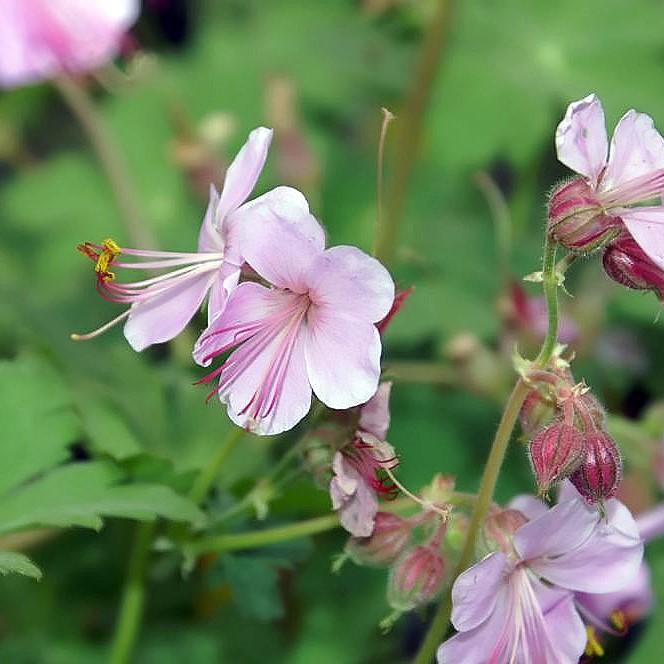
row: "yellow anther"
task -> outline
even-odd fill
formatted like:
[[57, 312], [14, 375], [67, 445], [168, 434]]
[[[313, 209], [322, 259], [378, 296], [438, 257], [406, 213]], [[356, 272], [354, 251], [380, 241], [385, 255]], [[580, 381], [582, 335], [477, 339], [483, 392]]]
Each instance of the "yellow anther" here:
[[115, 276], [108, 268], [116, 257], [121, 254], [121, 248], [113, 239], [106, 239], [102, 244], [103, 248], [97, 259], [95, 267], [95, 272], [101, 275], [102, 278], [106, 280], [113, 280]]
[[587, 638], [587, 642], [585, 650], [585, 655], [589, 657], [597, 656], [602, 657], [605, 652], [603, 647], [597, 638], [595, 628], [588, 625], [586, 626]]
[[626, 631], [627, 627], [627, 623], [625, 615], [622, 611], [618, 610], [614, 610], [610, 615], [610, 619], [612, 624], [618, 631], [622, 632]]

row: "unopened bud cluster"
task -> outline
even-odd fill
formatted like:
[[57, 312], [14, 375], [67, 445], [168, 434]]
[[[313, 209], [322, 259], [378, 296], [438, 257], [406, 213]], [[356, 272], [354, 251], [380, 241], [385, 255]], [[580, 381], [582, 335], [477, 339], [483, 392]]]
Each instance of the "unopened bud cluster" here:
[[545, 496], [550, 489], [562, 480], [568, 478], [589, 503], [599, 503], [614, 496], [620, 483], [622, 472], [622, 461], [616, 444], [606, 430], [605, 413], [601, 405], [583, 384], [575, 384], [568, 369], [555, 371], [535, 372], [533, 376], [534, 388], [526, 399], [522, 408], [521, 419], [524, 431], [530, 435], [529, 456], [540, 494]]

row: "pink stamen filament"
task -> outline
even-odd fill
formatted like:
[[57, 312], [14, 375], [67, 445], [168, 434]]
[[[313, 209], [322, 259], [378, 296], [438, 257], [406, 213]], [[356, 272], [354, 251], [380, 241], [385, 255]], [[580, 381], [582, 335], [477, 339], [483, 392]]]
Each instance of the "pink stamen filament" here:
[[127, 309], [118, 316], [91, 332], [82, 334], [74, 333], [70, 334], [70, 338], [75, 341], [86, 341], [95, 338], [99, 336], [119, 323], [123, 320], [128, 317], [131, 309]]
[[661, 169], [633, 179], [609, 191], [598, 193], [598, 200], [605, 208], [609, 209], [617, 206], [624, 207], [648, 200], [654, 197], [661, 195], [664, 190], [664, 169]]

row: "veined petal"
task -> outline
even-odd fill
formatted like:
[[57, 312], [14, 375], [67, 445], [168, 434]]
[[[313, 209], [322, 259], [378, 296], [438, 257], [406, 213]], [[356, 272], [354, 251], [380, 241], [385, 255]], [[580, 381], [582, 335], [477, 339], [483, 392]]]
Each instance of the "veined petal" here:
[[374, 396], [366, 403], [362, 406], [360, 411], [359, 428], [371, 434], [381, 441], [385, 440], [389, 428], [390, 420], [389, 401], [392, 384], [392, 382], [382, 382], [379, 386]]
[[238, 208], [247, 198], [253, 189], [264, 166], [274, 130], [259, 126], [250, 133], [247, 141], [240, 150], [227, 170], [217, 209], [216, 225], [220, 230], [227, 215]]
[[280, 331], [263, 347], [257, 348], [261, 341], [258, 335], [250, 339], [230, 355], [225, 366], [228, 372], [235, 372], [230, 379], [225, 371], [221, 372], [219, 395], [222, 402], [228, 404], [228, 415], [237, 424], [259, 435], [274, 435], [290, 429], [298, 423], [309, 411], [311, 403], [311, 387], [308, 380], [304, 359], [304, 331], [300, 325], [297, 329]]
[[209, 194], [209, 201], [201, 228], [199, 233], [198, 246], [198, 252], [204, 253], [209, 252], [214, 253], [223, 251], [224, 247], [224, 242], [220, 231], [216, 225], [216, 213], [219, 202], [219, 194], [211, 183]]
[[308, 291], [307, 276], [315, 259], [324, 249], [324, 231], [316, 219], [309, 213], [306, 201], [298, 191], [288, 187], [280, 187], [242, 208], [233, 218], [233, 233], [237, 233], [240, 243], [240, 251], [247, 263], [263, 278], [274, 285], [300, 294]]
[[659, 268], [664, 270], [664, 207], [656, 206], [631, 207], [620, 212], [620, 216], [628, 230], [640, 247]]
[[127, 321], [124, 328], [125, 337], [134, 350], [141, 351], [152, 344], [165, 342], [171, 340], [181, 332], [200, 307], [215, 277], [215, 273], [207, 271], [187, 279], [150, 299], [133, 304]]
[[555, 139], [558, 158], [561, 162], [576, 172], [583, 175], [596, 185], [600, 174], [606, 163], [608, 148], [608, 142], [605, 125], [604, 112], [600, 101], [595, 94], [591, 94], [583, 99], [572, 103], [568, 107], [566, 115], [557, 128]]
[[337, 409], [347, 409], [365, 402], [374, 395], [377, 390], [380, 372], [381, 339], [374, 324], [340, 316], [328, 307], [317, 307], [312, 304], [307, 315], [307, 336], [305, 348], [306, 365], [311, 385], [317, 397], [329, 407]]
[[646, 114], [630, 110], [621, 119], [616, 127], [612, 138], [607, 166], [599, 186], [601, 191], [607, 191], [618, 187], [628, 181], [657, 169], [664, 168], [664, 140], [655, 128], [652, 118]]
[[255, 334], [283, 309], [285, 303], [283, 292], [272, 290], [252, 282], [245, 282], [236, 287], [227, 300], [222, 315], [216, 317], [209, 326], [201, 335], [196, 343], [193, 353], [194, 360], [201, 366], [208, 366], [212, 360], [213, 356], [238, 345]]
[[599, 516], [596, 510], [589, 510], [581, 500], [571, 500], [558, 504], [537, 518], [530, 521], [517, 530], [514, 536], [514, 545], [521, 558], [527, 561], [530, 567], [532, 561], [544, 557], [551, 557], [563, 554], [588, 539], [599, 521]]
[[452, 615], [452, 623], [457, 630], [465, 632], [474, 629], [488, 619], [495, 609], [500, 588], [506, 584], [505, 574], [510, 570], [505, 554], [501, 552], [495, 552], [490, 554], [459, 575], [454, 584], [452, 591], [453, 610]]
[[325, 251], [319, 255], [311, 266], [311, 273], [308, 279], [310, 294], [313, 302], [373, 323], [378, 322], [386, 316], [390, 309], [394, 299], [394, 283], [389, 273], [381, 263], [355, 247], [345, 246], [336, 246]]

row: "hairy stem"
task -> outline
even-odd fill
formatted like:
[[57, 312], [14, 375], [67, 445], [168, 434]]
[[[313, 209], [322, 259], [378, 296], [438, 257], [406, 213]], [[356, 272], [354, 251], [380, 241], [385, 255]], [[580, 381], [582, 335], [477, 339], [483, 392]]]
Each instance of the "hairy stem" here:
[[132, 244], [140, 248], [156, 248], [157, 244], [145, 221], [134, 185], [125, 163], [108, 129], [87, 92], [74, 78], [62, 74], [52, 82], [78, 121], [86, 135], [96, 155], [110, 185], [123, 218], [126, 231]]
[[[507, 402], [492, 444], [483, 473], [478, 494], [459, 562], [450, 583], [450, 587], [438, 608], [423, 642], [412, 664], [431, 664], [437, 648], [442, 641], [448, 628], [452, 608], [451, 589], [455, 579], [473, 563], [477, 537], [491, 504], [496, 485], [512, 433], [522, 405], [530, 389], [522, 379], [518, 379]], [[555, 348], [558, 332], [557, 276], [555, 259], [556, 247], [547, 238], [545, 242], [543, 265], [543, 286], [548, 312], [548, 330], [540, 352], [535, 362], [536, 366], [543, 368], [548, 364]]]
[[393, 261], [397, 243], [399, 227], [404, 213], [408, 188], [419, 149], [425, 113], [426, 109], [439, 68], [447, 31], [450, 21], [451, 0], [439, 0], [438, 9], [425, 38], [420, 57], [414, 76], [414, 83], [398, 116], [394, 153], [397, 157], [388, 195], [385, 222], [379, 226], [375, 247], [375, 257], [388, 264]]

